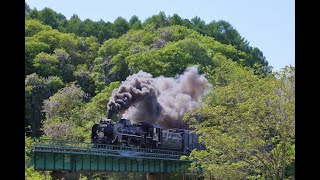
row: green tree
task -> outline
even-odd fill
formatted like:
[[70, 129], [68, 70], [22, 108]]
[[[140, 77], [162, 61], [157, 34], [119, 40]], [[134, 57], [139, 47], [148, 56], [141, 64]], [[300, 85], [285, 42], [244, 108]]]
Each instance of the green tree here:
[[169, 25], [169, 22], [164, 12], [162, 10], [158, 15], [154, 15], [151, 17], [146, 19], [144, 23], [143, 22], [143, 26], [145, 26], [145, 27], [149, 24], [155, 23], [154, 24], [156, 29], [161, 27], [165, 27]]
[[129, 31], [129, 23], [126, 21], [127, 20], [121, 17], [117, 17], [119, 18], [116, 18], [114, 22], [112, 28], [113, 26], [113, 31], [115, 32], [115, 36], [113, 37], [117, 37], [115, 38], [119, 37], [124, 34], [128, 31]]
[[82, 22], [78, 16], [79, 15], [74, 14], [67, 23], [64, 32], [73, 33], [79, 36], [86, 37], [93, 36], [97, 38], [99, 43], [103, 43], [106, 40], [117, 35], [115, 31], [114, 33], [113, 24], [109, 22], [105, 23], [102, 19], [97, 22], [91, 21], [93, 20], [87, 19], [83, 21]]
[[218, 41], [224, 44], [230, 44], [234, 46], [238, 49], [244, 51], [245, 51], [248, 45], [248, 42], [243, 39], [237, 31], [237, 30], [233, 28], [233, 26], [229, 23], [223, 20], [221, 20], [217, 22], [213, 21], [210, 23], [206, 25], [206, 31], [210, 36], [215, 38]]
[[150, 25], [139, 31], [131, 31], [117, 39], [110, 39], [104, 42], [99, 51], [99, 56], [94, 64], [94, 70], [96, 79], [100, 79], [99, 82], [103, 81], [108, 83], [108, 82], [124, 80], [129, 74], [135, 73], [140, 70], [143, 70], [151, 73], [155, 76], [161, 75], [174, 76], [178, 73], [182, 73], [187, 66], [190, 65], [197, 64], [201, 66], [213, 65], [211, 58], [216, 54], [220, 53], [235, 61], [245, 61], [247, 55], [231, 46], [222, 44], [210, 37], [205, 37], [193, 30], [191, 30], [182, 26], [174, 26], [155, 29]]
[[99, 20], [101, 21], [98, 21], [98, 27], [99, 31], [97, 36], [96, 37], [98, 38], [98, 42], [101, 44], [106, 40], [110, 39], [110, 38], [114, 37], [114, 33], [112, 27], [113, 24], [110, 22], [104, 22], [103, 20]]
[[43, 118], [42, 112], [43, 100], [48, 98], [64, 86], [64, 85], [60, 78], [59, 78], [55, 76], [51, 76], [47, 78], [39, 77], [37, 74], [33, 73], [34, 74], [27, 75], [25, 81], [25, 124], [26, 126], [31, 125], [31, 129], [32, 131], [31, 136], [35, 137], [39, 137], [41, 135], [41, 131], [40, 130], [42, 121], [44, 117]]
[[201, 18], [197, 16], [193, 18], [192, 18], [190, 22], [191, 24], [191, 28], [195, 30], [201, 34], [204, 35], [206, 34], [205, 29], [205, 23], [202, 19], [201, 21]]
[[187, 38], [170, 44], [158, 50], [144, 52], [128, 56], [127, 60], [129, 68], [132, 72], [130, 73], [136, 73], [140, 70], [147, 71], [155, 76], [164, 75], [169, 77], [184, 72], [185, 68], [191, 65], [198, 64], [203, 66], [214, 65], [210, 59], [204, 46], [195, 39]]
[[78, 35], [82, 33], [80, 29], [81, 29], [81, 19], [77, 16], [79, 15], [73, 14], [68, 22], [68, 26], [66, 28], [66, 32], [70, 33], [74, 33]]
[[75, 68], [71, 61], [70, 55], [63, 49], [56, 49], [55, 48], [54, 53], [52, 56], [56, 58], [58, 60], [58, 64], [55, 64], [55, 68], [57, 69], [57, 73], [55, 73], [65, 81], [63, 82], [70, 82], [74, 80], [74, 78], [73, 73]]
[[34, 65], [36, 73], [41, 75], [42, 76], [51, 76], [56, 74], [60, 74], [57, 72], [59, 71], [58, 67], [59, 65], [59, 61], [57, 57], [56, 56], [41, 52], [42, 53], [37, 54], [37, 55], [34, 60]]
[[256, 74], [265, 75], [271, 72], [271, 70], [269, 66], [268, 68], [268, 63], [262, 52], [257, 48], [252, 48], [254, 47], [249, 46], [249, 42], [242, 37], [241, 36], [235, 28], [229, 23], [223, 20], [221, 20], [217, 22], [213, 21], [205, 26], [206, 27], [201, 27], [200, 29], [205, 31], [204, 33], [214, 38], [218, 41], [224, 44], [228, 44], [233, 46], [237, 49], [246, 53], [247, 54], [247, 58], [245, 60], [242, 64], [242, 65], [255, 68], [257, 72], [260, 71]]
[[261, 78], [253, 74], [253, 70], [249, 71], [242, 68], [236, 63], [225, 60], [216, 60], [216, 69], [208, 69], [207, 73], [212, 75], [209, 78], [215, 85], [206, 99], [204, 104], [191, 113], [188, 120], [201, 136], [200, 141], [206, 145], [206, 151], [193, 151], [190, 156], [193, 159], [198, 160], [193, 167], [200, 166], [206, 170], [207, 174], [210, 173], [217, 179], [285, 179], [292, 178], [294, 174], [291, 167], [291, 174], [286, 170], [294, 164], [295, 158], [295, 119], [294, 115], [295, 93], [295, 83], [294, 67], [288, 67], [283, 69], [280, 73]]
[[97, 120], [101, 118], [106, 118], [107, 116], [107, 112], [108, 108], [107, 105], [109, 101], [110, 96], [111, 98], [112, 91], [120, 86], [120, 82], [112, 82], [102, 90], [97, 95], [92, 98], [90, 102], [85, 105], [84, 112], [82, 118], [86, 121], [90, 121], [93, 123], [97, 123]]
[[93, 67], [93, 62], [98, 55], [98, 51], [100, 47], [100, 45], [97, 38], [93, 36], [88, 36], [90, 37], [78, 37], [77, 40], [77, 50], [81, 53], [81, 57], [85, 63], [87, 67], [87, 68], [91, 68], [92, 65]]
[[46, 30], [50, 30], [52, 29], [51, 26], [46, 25], [42, 24], [39, 20], [35, 19], [29, 19], [25, 21], [25, 35], [26, 37], [30, 37], [41, 31]]
[[38, 17], [37, 18], [44, 23], [44, 24], [49, 25], [53, 28], [56, 29], [58, 26], [58, 22], [57, 13], [51, 9], [49, 8], [44, 8], [43, 10], [39, 11]]
[[129, 22], [130, 26], [130, 30], [131, 29], [137, 30], [142, 28], [142, 24], [138, 17], [139, 16], [134, 15], [130, 18]]
[[81, 88], [74, 85], [70, 85], [61, 89], [56, 93], [48, 99], [44, 100], [43, 104], [43, 111], [45, 114], [45, 119], [43, 123], [43, 129], [46, 136], [53, 139], [70, 140], [83, 141], [89, 137], [89, 132], [84, 130], [84, 126], [85, 122], [81, 117], [82, 112], [86, 95]]
[[182, 26], [183, 25], [183, 21], [181, 17], [177, 14], [173, 14], [173, 16], [168, 18], [169, 20], [169, 22], [171, 26], [176, 25], [181, 25]]
[[31, 38], [32, 40], [42, 42], [47, 44], [50, 45], [50, 52], [51, 54], [54, 50], [55, 49], [60, 46], [60, 37], [61, 33], [57, 30], [53, 29], [52, 30], [40, 31]]
[[34, 19], [38, 18], [39, 14], [39, 11], [35, 8], [33, 9], [27, 14], [26, 19], [30, 19], [28, 18]]
[[36, 71], [34, 65], [34, 61], [33, 61], [37, 54], [38, 55], [40, 53], [49, 53], [50, 51], [50, 46], [47, 44], [42, 42], [34, 41], [30, 40], [32, 41], [26, 41], [25, 44], [25, 74], [27, 75], [32, 73]]
[[95, 95], [96, 85], [95, 87], [95, 82], [91, 74], [87, 69], [85, 65], [84, 64], [82, 65], [78, 65], [77, 70], [76, 70], [73, 72], [76, 80], [76, 84], [80, 86], [83, 91], [91, 96], [93, 96]]

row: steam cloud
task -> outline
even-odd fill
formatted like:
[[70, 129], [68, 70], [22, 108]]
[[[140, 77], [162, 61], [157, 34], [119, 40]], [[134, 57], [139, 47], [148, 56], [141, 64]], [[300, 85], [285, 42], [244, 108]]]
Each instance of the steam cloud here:
[[203, 75], [199, 75], [197, 66], [194, 66], [187, 68], [184, 74], [180, 75], [175, 78], [170, 78], [162, 76], [153, 78], [151, 74], [141, 71], [128, 77], [121, 85], [119, 88], [114, 90], [108, 104], [108, 117], [110, 118], [114, 113], [119, 113], [120, 117], [123, 118], [129, 119], [134, 122], [145, 121], [158, 124], [164, 128], [187, 128], [187, 124], [182, 121], [183, 115], [193, 109], [199, 104], [201, 103], [201, 98], [204, 94], [206, 90], [206, 85], [208, 85], [208, 81]]

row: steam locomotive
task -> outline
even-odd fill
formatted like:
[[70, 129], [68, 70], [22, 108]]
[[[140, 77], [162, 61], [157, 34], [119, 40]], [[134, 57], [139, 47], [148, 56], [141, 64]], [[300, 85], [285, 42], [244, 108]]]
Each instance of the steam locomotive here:
[[181, 129], [162, 129], [159, 125], [150, 123], [145, 121], [139, 122], [133, 124], [130, 120], [126, 119], [120, 119], [119, 122], [115, 123], [110, 119], [100, 119], [99, 124], [94, 124], [92, 127], [92, 132], [91, 137], [92, 143], [103, 144], [109, 144], [129, 146], [158, 149], [176, 150], [177, 151], [189, 152], [193, 149], [204, 150], [204, 145], [200, 144], [198, 140], [198, 136], [194, 133], [189, 130]]

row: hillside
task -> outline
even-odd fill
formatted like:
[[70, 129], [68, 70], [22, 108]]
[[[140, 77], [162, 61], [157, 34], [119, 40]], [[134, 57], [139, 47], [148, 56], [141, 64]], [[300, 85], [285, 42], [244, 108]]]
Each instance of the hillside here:
[[198, 17], [188, 20], [176, 15], [168, 17], [162, 12], [147, 19], [143, 22], [135, 15], [128, 21], [120, 16], [112, 23], [101, 20], [97, 22], [88, 19], [81, 21], [76, 14], [68, 20], [65, 16], [48, 8], [42, 10], [30, 9], [26, 3], [25, 34], [25, 113], [26, 137], [43, 137], [81, 141], [90, 141], [91, 128], [99, 119], [107, 116], [109, 99], [112, 95], [112, 91], [121, 86], [129, 77], [142, 71], [150, 74], [153, 78], [162, 77], [172, 78], [176, 81], [190, 66], [196, 66], [209, 84], [197, 106], [183, 112], [180, 118], [192, 128], [202, 135], [201, 140], [209, 151], [194, 151], [189, 158], [199, 160], [199, 166], [215, 174], [216, 178], [229, 179], [253, 178], [279, 178], [283, 176], [290, 177], [294, 175], [295, 122], [294, 113], [294, 82], [295, 78], [294, 67], [288, 67], [279, 72], [272, 72], [267, 61], [260, 50], [251, 46], [227, 21], [216, 21], [206, 24]]

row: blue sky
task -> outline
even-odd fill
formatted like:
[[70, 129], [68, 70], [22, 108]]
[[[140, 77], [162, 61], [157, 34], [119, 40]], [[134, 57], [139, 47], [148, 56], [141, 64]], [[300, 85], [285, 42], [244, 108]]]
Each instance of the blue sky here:
[[182, 17], [190, 20], [194, 17], [198, 16], [207, 23], [213, 21], [224, 20], [228, 22], [249, 42], [251, 46], [259, 48], [263, 53], [270, 65], [274, 67], [274, 70], [279, 70], [285, 66], [290, 64], [295, 66], [295, 1], [293, 0], [208, 0], [196, 0], [198, 1], [185, 0], [121, 0], [113, 1], [103, 0], [26, 0], [27, 4], [32, 8], [42, 9], [48, 7], [59, 13], [63, 14], [68, 20], [73, 14], [77, 14], [81, 20], [90, 19], [94, 21], [102, 20], [113, 22], [116, 18], [120, 16], [128, 20], [134, 15], [137, 15], [142, 22], [147, 18], [157, 14], [162, 10], [167, 16], [171, 16], [175, 13]]

